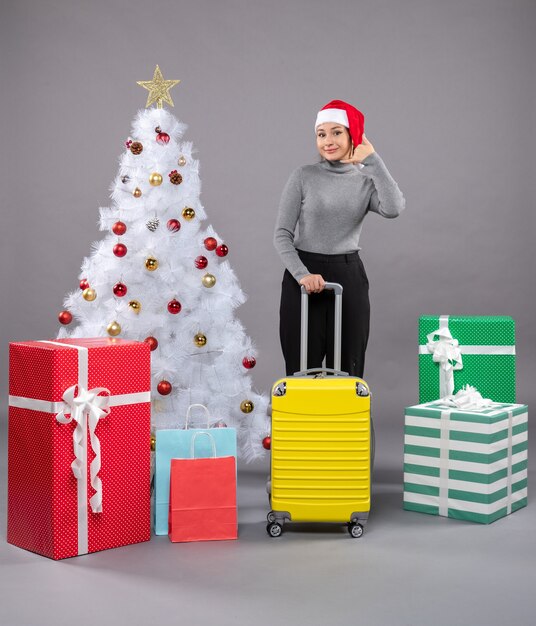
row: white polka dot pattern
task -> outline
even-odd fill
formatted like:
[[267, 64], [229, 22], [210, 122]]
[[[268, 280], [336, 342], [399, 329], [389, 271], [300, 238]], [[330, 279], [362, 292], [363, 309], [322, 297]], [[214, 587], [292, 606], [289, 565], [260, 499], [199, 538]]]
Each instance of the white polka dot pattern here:
[[[61, 424], [56, 421], [55, 414], [10, 407], [8, 438], [8, 542], [58, 560], [78, 554], [77, 481], [72, 472], [74, 423]], [[88, 504], [88, 544], [90, 552], [150, 540], [150, 402], [138, 404], [112, 407], [110, 414], [99, 421], [96, 432], [101, 444], [102, 467], [99, 474], [103, 483], [103, 512], [94, 514]], [[78, 350], [37, 342], [10, 343], [10, 395], [57, 402], [68, 387], [78, 382]], [[61, 343], [81, 345], [89, 348], [89, 388], [106, 387], [114, 395], [150, 391], [150, 351], [148, 343], [99, 338], [56, 340]], [[95, 455], [89, 450], [88, 455], [88, 500], [94, 494], [89, 482], [89, 466]]]
[[[515, 321], [509, 316], [448, 316], [448, 325], [453, 337], [458, 341], [462, 351], [463, 368], [454, 372], [454, 394], [467, 384], [475, 386], [483, 396], [497, 402], [508, 403], [516, 403], [516, 356], [512, 354], [464, 354], [464, 346], [515, 346]], [[434, 362], [431, 354], [419, 354], [419, 403], [434, 401], [440, 397], [440, 381], [439, 364]], [[440, 325], [439, 316], [421, 316], [419, 320], [419, 345], [426, 345], [428, 333], [434, 332]]]

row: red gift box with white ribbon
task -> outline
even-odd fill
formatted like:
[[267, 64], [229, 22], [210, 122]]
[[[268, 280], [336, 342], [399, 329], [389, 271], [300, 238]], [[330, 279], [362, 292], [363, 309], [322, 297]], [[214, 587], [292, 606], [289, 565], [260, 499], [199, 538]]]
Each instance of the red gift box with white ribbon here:
[[150, 349], [147, 343], [110, 338], [90, 338], [10, 343], [8, 454], [8, 512], [7, 539], [9, 543], [54, 559], [59, 559], [150, 540]]

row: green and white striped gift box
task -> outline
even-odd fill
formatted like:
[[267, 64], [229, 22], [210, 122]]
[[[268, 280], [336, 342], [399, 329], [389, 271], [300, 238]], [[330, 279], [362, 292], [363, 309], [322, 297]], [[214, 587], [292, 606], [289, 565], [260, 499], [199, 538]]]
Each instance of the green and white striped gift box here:
[[440, 400], [406, 408], [404, 439], [404, 508], [403, 509], [488, 524], [527, 505], [527, 477], [528, 405], [493, 403], [489, 408], [474, 410], [456, 409]]

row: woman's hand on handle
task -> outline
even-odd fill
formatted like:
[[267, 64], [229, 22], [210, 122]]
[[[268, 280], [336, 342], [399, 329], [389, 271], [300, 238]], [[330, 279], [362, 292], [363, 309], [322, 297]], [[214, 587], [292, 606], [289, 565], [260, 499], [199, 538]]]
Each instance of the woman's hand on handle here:
[[309, 274], [299, 280], [299, 284], [304, 286], [308, 294], [313, 293], [319, 293], [323, 290], [326, 283], [322, 276], [318, 274]]

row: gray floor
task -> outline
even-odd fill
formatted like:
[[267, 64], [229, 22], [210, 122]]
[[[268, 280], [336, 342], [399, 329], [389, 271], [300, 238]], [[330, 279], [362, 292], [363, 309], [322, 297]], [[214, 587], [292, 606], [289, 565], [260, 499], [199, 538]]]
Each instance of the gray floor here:
[[[5, 626], [57, 626], [170, 624], [193, 625], [343, 624], [406, 625], [528, 625], [536, 622], [534, 505], [487, 526], [483, 526], [402, 511], [401, 447], [393, 433], [379, 434], [372, 513], [364, 536], [357, 540], [351, 539], [343, 527], [288, 526], [280, 539], [271, 539], [265, 532], [267, 503], [264, 487], [266, 468], [259, 465], [239, 474], [239, 541], [173, 544], [165, 537], [155, 537], [147, 543], [55, 562], [6, 544], [4, 538], [0, 544], [0, 625]], [[5, 478], [0, 491], [2, 522], [0, 531], [5, 538]], [[5, 477], [5, 435], [2, 439], [0, 472]], [[534, 464], [530, 470], [529, 484], [534, 484]]]

